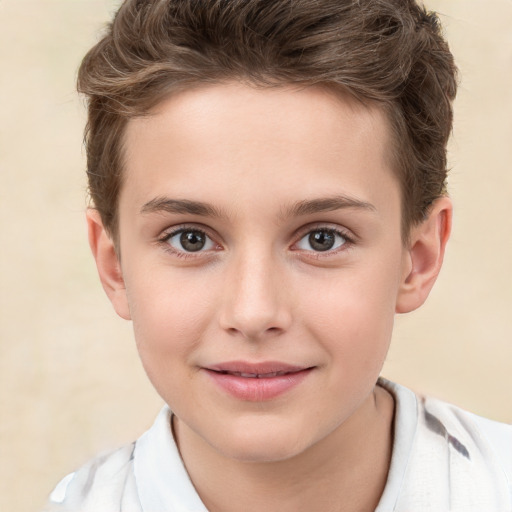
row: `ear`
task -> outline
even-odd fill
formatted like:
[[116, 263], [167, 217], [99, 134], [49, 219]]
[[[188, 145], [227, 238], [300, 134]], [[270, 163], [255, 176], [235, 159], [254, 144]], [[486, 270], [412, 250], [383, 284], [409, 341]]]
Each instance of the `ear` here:
[[88, 233], [89, 243], [94, 257], [101, 282], [106, 293], [113, 305], [115, 310], [119, 316], [127, 320], [131, 320], [126, 291], [119, 259], [116, 252], [115, 245], [103, 225], [99, 212], [93, 208], [89, 208], [86, 215], [88, 227]]
[[427, 219], [411, 229], [409, 245], [404, 254], [404, 272], [398, 294], [396, 306], [396, 313], [405, 313], [415, 310], [425, 302], [436, 280], [442, 266], [446, 245], [450, 235], [452, 219], [452, 204], [450, 199], [445, 196], [435, 201], [431, 208]]

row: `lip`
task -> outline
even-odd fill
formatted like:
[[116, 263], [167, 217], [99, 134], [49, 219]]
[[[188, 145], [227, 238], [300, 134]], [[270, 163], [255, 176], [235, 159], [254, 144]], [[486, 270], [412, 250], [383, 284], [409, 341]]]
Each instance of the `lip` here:
[[297, 386], [310, 374], [314, 367], [300, 366], [274, 361], [253, 363], [241, 361], [232, 361], [201, 368], [221, 389], [237, 399], [254, 402], [258, 402], [271, 400], [291, 390]]

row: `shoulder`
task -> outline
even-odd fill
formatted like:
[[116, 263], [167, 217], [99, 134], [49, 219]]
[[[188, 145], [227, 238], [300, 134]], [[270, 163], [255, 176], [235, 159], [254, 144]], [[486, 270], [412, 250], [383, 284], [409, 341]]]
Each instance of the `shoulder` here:
[[417, 395], [403, 386], [381, 379], [379, 383], [394, 395], [396, 407], [395, 416], [393, 453], [387, 484], [379, 510], [430, 512], [445, 510], [464, 512], [476, 511], [497, 512], [512, 511], [512, 426], [484, 418], [442, 401]]
[[94, 459], [75, 472], [65, 477], [52, 493], [49, 504], [43, 512], [131, 512], [175, 510], [192, 510], [196, 512], [207, 512], [188, 476], [172, 434], [171, 421], [172, 414], [168, 407], [164, 406], [149, 430], [142, 434], [136, 442]]
[[436, 431], [446, 437], [448, 441], [457, 450], [464, 454], [464, 442], [476, 449], [486, 459], [501, 469], [506, 477], [509, 484], [512, 484], [512, 425], [499, 422], [488, 419], [436, 399], [428, 398], [421, 398], [420, 404], [423, 420], [430, 430]]
[[435, 443], [439, 446], [448, 447], [453, 451], [467, 460], [471, 459], [472, 453], [479, 456], [490, 464], [498, 466], [506, 474], [508, 481], [512, 483], [512, 425], [495, 421], [482, 417], [451, 404], [437, 399], [419, 395], [400, 385], [381, 378], [378, 383], [393, 394], [396, 406], [395, 423], [395, 434], [403, 441], [407, 436], [411, 450], [415, 444], [428, 444], [429, 440], [444, 441]]
[[[437, 489], [440, 494], [445, 494], [447, 503], [450, 502], [450, 510], [464, 511], [477, 510], [495, 511], [512, 510], [512, 426], [483, 418], [453, 405], [431, 398], [418, 398], [418, 430], [414, 449], [411, 459], [411, 480], [421, 488]], [[430, 476], [426, 477], [419, 472], [426, 469]]]
[[59, 483], [51, 494], [48, 504], [43, 512], [96, 512], [100, 511], [117, 512], [140, 512], [141, 510], [137, 495], [133, 471], [133, 463], [135, 443], [131, 443], [112, 452], [96, 457], [74, 472], [68, 475]]

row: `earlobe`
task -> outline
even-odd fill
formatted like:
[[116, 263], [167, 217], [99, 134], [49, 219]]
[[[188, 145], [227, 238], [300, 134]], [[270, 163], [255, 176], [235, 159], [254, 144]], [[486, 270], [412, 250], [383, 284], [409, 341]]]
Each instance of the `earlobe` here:
[[104, 289], [118, 315], [127, 320], [131, 319], [123, 276], [119, 259], [113, 241], [107, 232], [103, 225], [99, 212], [93, 208], [89, 208], [86, 215], [87, 221], [89, 242], [96, 264], [99, 276]]
[[404, 270], [397, 298], [396, 313], [406, 313], [418, 308], [425, 302], [436, 280], [441, 268], [448, 239], [451, 231], [452, 213], [452, 204], [450, 198], [442, 197], [434, 202], [426, 219], [412, 229], [408, 248], [405, 253]]

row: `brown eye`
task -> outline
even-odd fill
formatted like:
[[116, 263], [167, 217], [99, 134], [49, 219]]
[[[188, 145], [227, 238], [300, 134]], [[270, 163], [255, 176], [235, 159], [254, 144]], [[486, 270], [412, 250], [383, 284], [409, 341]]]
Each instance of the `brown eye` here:
[[166, 241], [172, 248], [179, 252], [196, 252], [213, 249], [215, 246], [214, 242], [202, 231], [195, 229], [183, 229], [170, 234]]
[[206, 241], [206, 237], [203, 233], [196, 231], [186, 231], [180, 234], [180, 243], [183, 248], [187, 251], [191, 252], [195, 252], [200, 250], [204, 248]]
[[349, 241], [343, 234], [336, 230], [330, 229], [317, 229], [310, 232], [297, 243], [297, 247], [301, 250], [313, 251], [316, 252], [325, 252], [343, 246]]
[[317, 251], [326, 251], [330, 249], [334, 246], [335, 242], [335, 236], [333, 232], [327, 231], [317, 231], [310, 233], [308, 239], [309, 243], [312, 248]]

